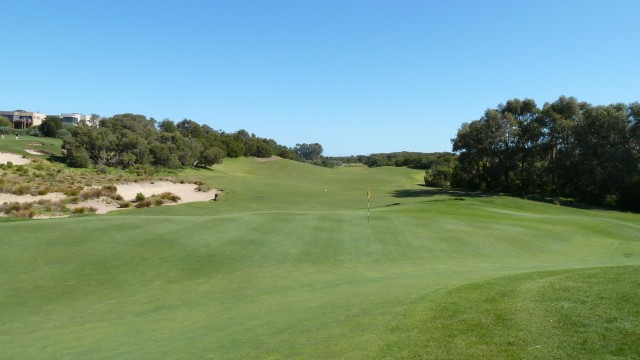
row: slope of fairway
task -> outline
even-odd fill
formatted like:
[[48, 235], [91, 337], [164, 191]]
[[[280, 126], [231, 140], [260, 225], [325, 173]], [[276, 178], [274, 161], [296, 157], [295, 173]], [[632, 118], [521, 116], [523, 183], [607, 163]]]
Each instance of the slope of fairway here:
[[[615, 267], [528, 273], [467, 285], [437, 294], [409, 311], [405, 316], [406, 322], [398, 325], [402, 336], [382, 351], [378, 356], [398, 358], [417, 358], [426, 353], [435, 358], [534, 358], [539, 359], [562, 358], [640, 358], [640, 267]], [[401, 331], [410, 328], [410, 332]]]
[[[0, 223], [0, 357], [9, 359], [72, 358], [83, 359], [142, 358], [349, 358], [394, 357], [395, 352], [410, 357], [430, 356], [426, 340], [415, 334], [425, 326], [420, 316], [442, 302], [439, 296], [449, 291], [454, 296], [463, 287], [509, 275], [539, 271], [632, 265], [640, 265], [640, 216], [633, 214], [579, 210], [510, 198], [441, 193], [418, 185], [423, 172], [401, 168], [351, 168], [327, 169], [285, 160], [262, 162], [251, 159], [227, 159], [213, 170], [188, 170], [184, 177], [204, 180], [208, 185], [225, 190], [220, 201], [125, 211], [113, 215]], [[463, 293], [459, 296], [480, 302], [467, 304], [470, 310], [482, 304], [482, 296]], [[367, 187], [372, 189], [370, 222], [367, 221]], [[529, 301], [526, 291], [512, 301]], [[506, 290], [517, 285], [515, 281], [502, 283]], [[446, 338], [445, 326], [436, 329]], [[638, 331], [637, 323], [631, 325], [631, 331]]]

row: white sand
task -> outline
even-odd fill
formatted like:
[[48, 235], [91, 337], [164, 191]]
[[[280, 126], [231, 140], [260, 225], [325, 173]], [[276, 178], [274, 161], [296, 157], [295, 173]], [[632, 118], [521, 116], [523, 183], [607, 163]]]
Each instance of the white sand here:
[[3, 193], [0, 193], [0, 204], [6, 202], [10, 203], [11, 202], [27, 203], [32, 202], [36, 202], [40, 200], [49, 200], [56, 201], [64, 199], [66, 196], [61, 193], [49, 193], [45, 195], [31, 196], [33, 195], [19, 195]]
[[[212, 200], [217, 192], [216, 190], [211, 190], [207, 192], [196, 191], [197, 185], [191, 184], [181, 184], [164, 181], [160, 182], [129, 183], [116, 185], [118, 193], [126, 200], [130, 201], [135, 199], [137, 193], [141, 193], [147, 196], [158, 195], [165, 192], [170, 192], [182, 198], [178, 203], [184, 203], [206, 201]], [[124, 209], [119, 207], [118, 202], [106, 197], [86, 201], [75, 204], [68, 204], [67, 207], [71, 209], [82, 207], [92, 207], [97, 209], [96, 214], [105, 214], [111, 211]], [[0, 193], [0, 204], [4, 202], [34, 202], [41, 199], [54, 200], [54, 201], [64, 199], [66, 195], [59, 193], [51, 193], [46, 195], [38, 196], [24, 195], [20, 196], [11, 194]], [[48, 216], [39, 216], [36, 218], [51, 218]], [[167, 203], [164, 205], [176, 205], [173, 203]]]
[[[141, 193], [147, 197], [154, 195], [159, 195], [165, 192], [170, 192], [180, 197], [182, 199], [177, 203], [168, 202], [163, 205], [174, 205], [184, 203], [207, 201], [212, 200], [216, 193], [216, 191], [201, 192], [196, 190], [197, 185], [191, 184], [182, 184], [164, 181], [160, 182], [153, 182], [117, 184], [117, 194], [121, 195], [124, 200], [133, 201], [137, 194]], [[126, 209], [120, 208], [118, 202], [106, 197], [98, 199], [94, 199], [76, 204], [70, 204], [67, 206], [71, 209], [79, 207], [92, 207], [97, 209], [96, 214], [105, 214], [112, 211]]]
[[216, 192], [213, 190], [205, 192], [196, 191], [197, 185], [191, 184], [182, 184], [165, 181], [159, 181], [161, 182], [148, 183], [136, 183], [116, 184], [117, 189], [117, 193], [121, 195], [124, 199], [130, 201], [135, 199], [137, 193], [143, 193], [145, 196], [158, 195], [165, 192], [173, 193], [181, 198], [180, 204], [181, 203], [204, 201], [212, 200]]
[[29, 159], [25, 158], [20, 155], [9, 153], [0, 152], [0, 164], [5, 164], [10, 161], [11, 162], [15, 165], [23, 165], [28, 163], [32, 161]]
[[113, 200], [109, 198], [104, 197], [99, 199], [93, 199], [78, 203], [79, 204], [67, 204], [68, 209], [73, 209], [81, 207], [91, 208], [90, 207], [97, 209], [96, 214], [105, 214], [111, 211], [118, 210], [118, 202]]

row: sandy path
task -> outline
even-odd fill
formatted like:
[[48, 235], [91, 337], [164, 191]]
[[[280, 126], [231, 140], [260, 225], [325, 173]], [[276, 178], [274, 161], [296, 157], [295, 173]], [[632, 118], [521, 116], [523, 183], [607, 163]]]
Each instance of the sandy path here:
[[28, 163], [32, 161], [29, 159], [25, 158], [20, 155], [9, 153], [0, 152], [0, 164], [5, 164], [10, 161], [11, 162], [15, 165], [23, 165]]

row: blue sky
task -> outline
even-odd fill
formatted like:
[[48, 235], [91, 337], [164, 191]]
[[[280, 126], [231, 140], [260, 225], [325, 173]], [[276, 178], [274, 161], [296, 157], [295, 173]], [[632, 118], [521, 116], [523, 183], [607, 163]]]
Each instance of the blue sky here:
[[593, 104], [640, 101], [640, 21], [640, 1], [466, 1], [340, 0], [116, 1], [48, 1], [10, 0], [0, 3], [3, 55], [0, 59], [0, 110], [26, 109], [55, 115], [64, 112], [96, 113], [106, 116], [127, 112], [176, 121], [186, 118], [229, 132], [243, 129], [286, 145], [320, 142], [326, 155], [344, 155], [399, 151], [451, 151], [451, 140], [462, 123], [479, 118], [485, 110], [513, 98], [533, 98], [540, 106], [565, 94]]

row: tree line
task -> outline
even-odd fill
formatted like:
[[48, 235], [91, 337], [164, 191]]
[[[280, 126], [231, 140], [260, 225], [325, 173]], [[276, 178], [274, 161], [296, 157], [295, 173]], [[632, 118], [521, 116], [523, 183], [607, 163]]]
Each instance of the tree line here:
[[[98, 167], [107, 166], [137, 169], [143, 171], [158, 168], [178, 169], [183, 166], [193, 166], [207, 167], [219, 163], [226, 157], [234, 158], [244, 156], [266, 158], [276, 155], [286, 159], [300, 160], [300, 155], [293, 149], [279, 144], [271, 139], [261, 138], [242, 130], [231, 133], [215, 130], [207, 125], [202, 125], [188, 119], [175, 123], [168, 119], [158, 122], [152, 118], [148, 120], [144, 115], [130, 114], [121, 114], [102, 119], [97, 127], [83, 126], [59, 127], [57, 131], [69, 131], [68, 136], [64, 136], [62, 147], [65, 160], [69, 165], [76, 167]], [[52, 126], [47, 125], [48, 122], [59, 124], [55, 119], [45, 119], [41, 128], [49, 136], [57, 136], [56, 131], [51, 131]]]
[[452, 141], [453, 151], [460, 155], [452, 173], [451, 186], [521, 195], [567, 197], [596, 204], [610, 205], [632, 210], [640, 210], [640, 103], [600, 105], [595, 106], [572, 97], [561, 96], [556, 101], [544, 104], [540, 109], [532, 99], [512, 99], [494, 109], [487, 109], [480, 119], [463, 124]]
[[436, 152], [432, 153], [412, 152], [405, 152], [377, 153], [366, 155], [339, 156], [329, 157], [324, 157], [322, 161], [328, 165], [337, 164], [352, 164], [356, 163], [363, 164], [370, 167], [389, 166], [404, 167], [408, 167], [416, 169], [430, 169], [438, 166], [443, 163], [450, 163], [455, 161], [456, 155], [449, 152]]

